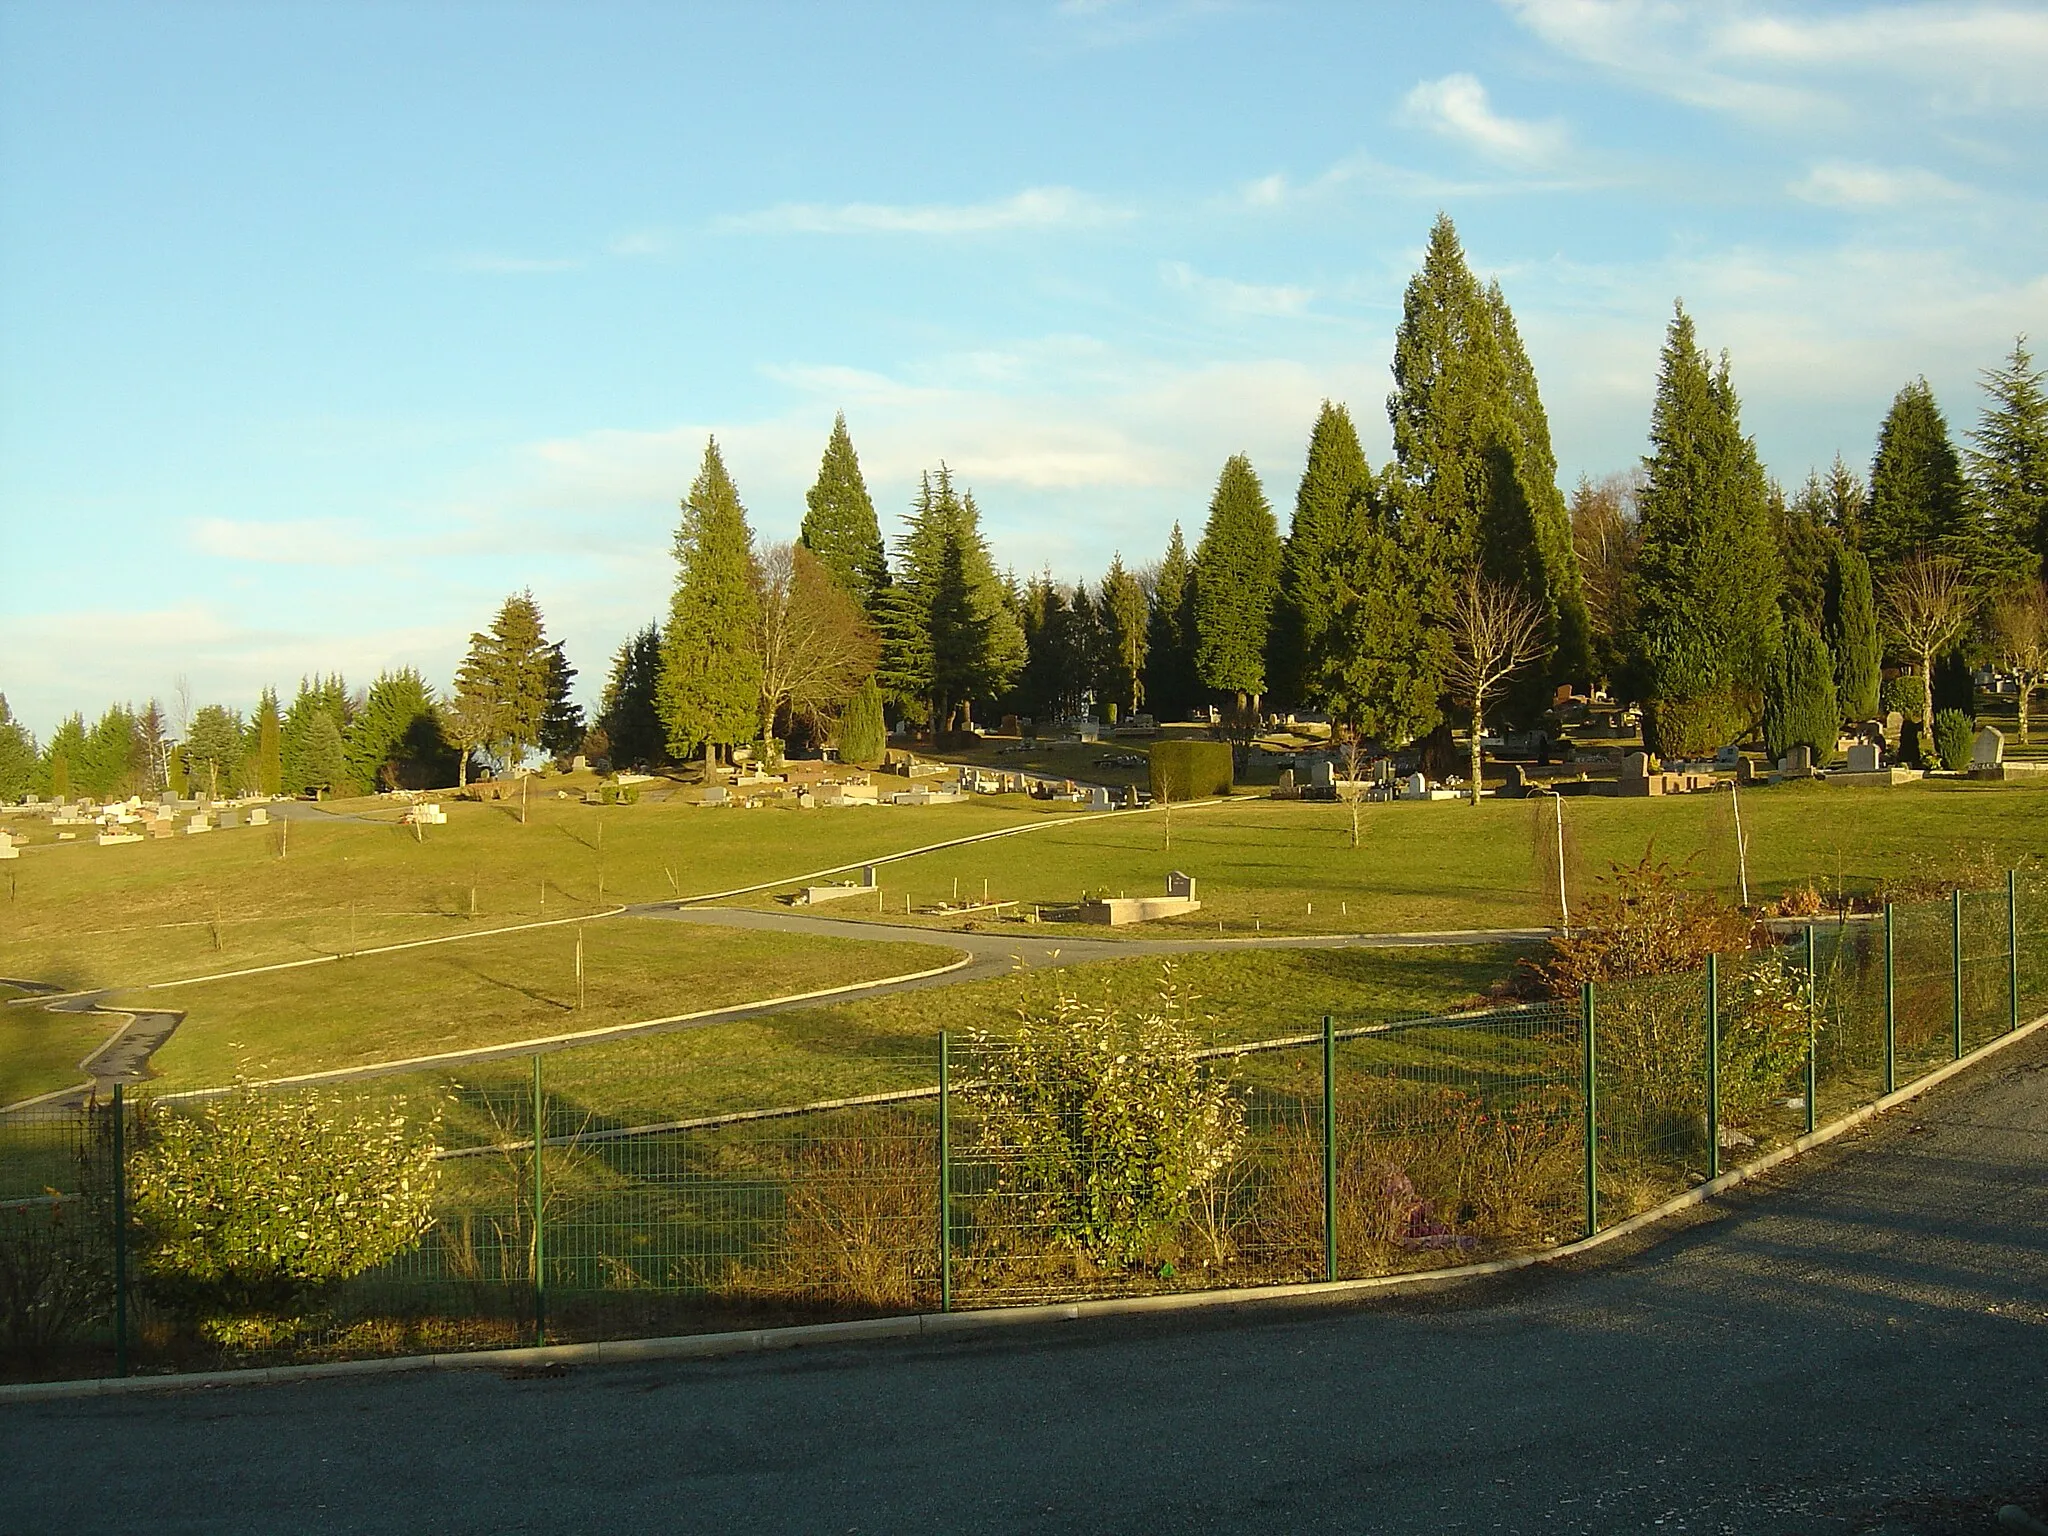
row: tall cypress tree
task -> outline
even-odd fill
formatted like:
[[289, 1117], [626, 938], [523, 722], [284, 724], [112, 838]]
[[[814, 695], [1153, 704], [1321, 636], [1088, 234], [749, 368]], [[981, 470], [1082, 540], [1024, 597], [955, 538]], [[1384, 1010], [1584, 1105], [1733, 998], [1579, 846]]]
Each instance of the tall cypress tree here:
[[1917, 554], [1942, 555], [1958, 560], [1974, 578], [1982, 553], [1960, 461], [1945, 420], [1924, 378], [1902, 387], [1882, 423], [1870, 477], [1869, 502], [1862, 545], [1879, 588]]
[[1825, 603], [1825, 640], [1834, 662], [1837, 698], [1845, 720], [1868, 721], [1878, 715], [1882, 672], [1882, 651], [1869, 563], [1859, 551], [1839, 542], [1831, 552]]
[[798, 541], [811, 550], [858, 603], [872, 622], [878, 617], [880, 592], [888, 585], [889, 575], [876, 513], [842, 412], [838, 414], [821, 461], [818, 477], [806, 496], [807, 508]]
[[1427, 556], [1400, 536], [1397, 527], [1377, 511], [1367, 522], [1366, 531], [1336, 576], [1336, 615], [1326, 647], [1315, 659], [1311, 685], [1339, 719], [1388, 746], [1399, 746], [1435, 728], [1441, 720], [1443, 629], [1430, 623], [1416, 596], [1430, 585], [1428, 574], [1418, 568]]
[[1636, 625], [1629, 646], [1633, 692], [1648, 705], [1646, 724], [1651, 747], [1669, 755], [1691, 755], [1732, 742], [1758, 718], [1767, 668], [1781, 648], [1780, 558], [1772, 538], [1766, 480], [1752, 440], [1743, 435], [1725, 353], [1717, 369], [1697, 344], [1693, 323], [1680, 304], [1667, 331], [1651, 428], [1653, 454], [1644, 460], [1645, 480], [1638, 497], [1642, 539], [1634, 575]]
[[1983, 373], [1983, 386], [1991, 401], [1970, 437], [1969, 468], [1987, 517], [1989, 539], [1994, 555], [1994, 578], [2008, 586], [2023, 584], [2048, 567], [2048, 393], [2044, 393], [2044, 373], [2035, 369], [2024, 336], [2017, 338], [2004, 365]]
[[702, 749], [708, 762], [716, 750], [749, 741], [756, 729], [762, 667], [754, 642], [759, 626], [759, 586], [750, 530], [743, 507], [714, 440], [708, 440], [700, 472], [684, 502], [673, 550], [680, 569], [663, 638], [657, 701], [671, 754], [681, 760]]
[[1193, 567], [1177, 520], [1154, 578], [1149, 618], [1145, 689], [1153, 714], [1162, 721], [1182, 719], [1195, 704], [1199, 686], [1194, 667]]
[[1195, 554], [1195, 660], [1202, 686], [1255, 702], [1265, 691], [1267, 646], [1279, 588], [1281, 550], [1277, 523], [1249, 459], [1240, 453], [1227, 461], [1219, 477], [1202, 538]]
[[1763, 726], [1766, 749], [1773, 761], [1781, 760], [1795, 745], [1807, 745], [1816, 764], [1824, 764], [1834, 753], [1842, 717], [1833, 678], [1834, 667], [1824, 642], [1804, 616], [1792, 618], [1786, 626], [1784, 647], [1771, 663], [1765, 695]]
[[1363, 538], [1372, 475], [1347, 407], [1325, 400], [1311, 434], [1305, 468], [1298, 487], [1293, 518], [1282, 552], [1280, 593], [1274, 614], [1269, 663], [1272, 691], [1281, 702], [1306, 704], [1325, 702], [1308, 682], [1316, 660], [1329, 649], [1336, 620], [1338, 577]]

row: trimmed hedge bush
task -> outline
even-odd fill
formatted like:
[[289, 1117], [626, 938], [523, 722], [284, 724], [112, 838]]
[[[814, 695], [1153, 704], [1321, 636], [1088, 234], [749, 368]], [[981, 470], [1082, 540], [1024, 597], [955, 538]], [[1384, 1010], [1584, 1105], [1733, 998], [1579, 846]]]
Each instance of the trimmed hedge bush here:
[[1233, 793], [1234, 786], [1233, 750], [1227, 742], [1172, 740], [1155, 743], [1149, 751], [1150, 789], [1155, 802], [1183, 801]]
[[1970, 717], [1957, 710], [1945, 709], [1936, 713], [1934, 725], [1935, 748], [1942, 765], [1951, 772], [1960, 773], [1968, 769], [1972, 757], [1974, 733]]

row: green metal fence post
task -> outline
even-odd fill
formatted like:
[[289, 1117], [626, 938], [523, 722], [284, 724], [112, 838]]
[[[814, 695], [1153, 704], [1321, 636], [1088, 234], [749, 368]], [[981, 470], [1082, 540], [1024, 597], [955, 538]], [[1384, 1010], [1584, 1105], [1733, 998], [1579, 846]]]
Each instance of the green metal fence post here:
[[533, 1248], [534, 1343], [538, 1346], [546, 1342], [546, 1294], [544, 1151], [546, 1132], [542, 1056], [536, 1051], [532, 1065], [533, 1178], [532, 1194]]
[[2017, 893], [2016, 870], [2009, 870], [2007, 878], [2008, 913], [2008, 987], [2009, 993], [2008, 1032], [2017, 1030], [2020, 1016], [2018, 948]]
[[1964, 1053], [1963, 894], [1959, 887], [1952, 894], [1952, 988], [1953, 1058], [1959, 1060]]
[[940, 1038], [939, 1140], [940, 1163], [939, 1196], [939, 1247], [942, 1311], [950, 1312], [952, 1304], [950, 1196], [951, 1129], [950, 1124], [950, 1032], [942, 1031]]
[[1584, 1131], [1585, 1237], [1597, 1235], [1599, 1220], [1598, 1173], [1598, 1119], [1596, 1018], [1593, 983], [1582, 983], [1581, 994], [1582, 1054], [1583, 1060], [1582, 1095]]
[[1884, 1022], [1882, 1090], [1886, 1096], [1895, 1090], [1896, 1057], [1896, 990], [1894, 905], [1888, 901], [1884, 908]]
[[1810, 923], [1805, 927], [1804, 944], [1808, 1036], [1805, 1066], [1805, 1133], [1812, 1136], [1816, 1128], [1817, 1066], [1817, 978], [1814, 925]]
[[125, 1148], [125, 1111], [123, 1085], [116, 1081], [112, 1093], [114, 1182], [113, 1191], [113, 1215], [115, 1314], [115, 1374], [121, 1378], [129, 1374], [128, 1345], [127, 1244], [127, 1186]]
[[1709, 953], [1706, 965], [1707, 1060], [1706, 1064], [1708, 1167], [1708, 1180], [1719, 1177], [1720, 1163], [1719, 1113], [1720, 1109], [1719, 1074], [1718, 954]]
[[1323, 1188], [1325, 1279], [1334, 1282], [1338, 1277], [1338, 1250], [1336, 1194], [1335, 1081], [1334, 1024], [1331, 1015], [1325, 1014], [1323, 1022]]

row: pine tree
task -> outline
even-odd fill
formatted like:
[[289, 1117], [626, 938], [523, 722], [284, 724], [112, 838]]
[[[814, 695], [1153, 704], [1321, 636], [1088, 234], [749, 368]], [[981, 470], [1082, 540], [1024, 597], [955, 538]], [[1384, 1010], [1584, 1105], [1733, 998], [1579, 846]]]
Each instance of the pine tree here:
[[896, 578], [883, 593], [881, 681], [911, 717], [929, 721], [937, 731], [971, 727], [974, 701], [992, 701], [1007, 692], [1023, 669], [1027, 658], [1024, 634], [1005, 584], [996, 574], [980, 530], [978, 509], [971, 492], [956, 492], [947, 466], [922, 476], [919, 496], [899, 543]]
[[822, 459], [817, 480], [806, 496], [807, 508], [798, 541], [819, 558], [873, 622], [878, 615], [880, 594], [890, 581], [877, 516], [842, 412], [838, 414]]
[[1917, 555], [1943, 556], [1957, 561], [1974, 581], [1982, 550], [1960, 463], [1944, 418], [1925, 379], [1917, 380], [1901, 388], [1883, 422], [1870, 477], [1869, 502], [1862, 544], [1880, 588]]
[[433, 690], [420, 673], [409, 667], [381, 674], [369, 690], [362, 709], [349, 726], [345, 742], [346, 778], [350, 784], [366, 789], [425, 789], [444, 782], [455, 770], [452, 752], [445, 738]]
[[[168, 781], [168, 760], [170, 749], [166, 720], [156, 700], [152, 698], [136, 719], [136, 745], [144, 767], [138, 787], [141, 793], [153, 795], [162, 792]], [[4, 716], [4, 700], [0, 700], [0, 716]], [[4, 801], [5, 795], [0, 793], [0, 801]]]
[[1784, 582], [1780, 602], [1787, 619], [1799, 617], [1816, 626], [1823, 624], [1831, 559], [1836, 540], [1828, 525], [1828, 491], [1818, 473], [1810, 474], [1797, 496], [1788, 502], [1778, 484], [1771, 483], [1769, 503], [1775, 537], [1783, 555]]
[[1208, 689], [1237, 695], [1241, 706], [1249, 700], [1255, 705], [1266, 689], [1266, 651], [1279, 590], [1281, 554], [1277, 523], [1248, 457], [1238, 454], [1227, 461], [1219, 477], [1202, 539], [1195, 554], [1195, 662], [1201, 684]]
[[1635, 627], [1629, 645], [1632, 693], [1647, 704], [1646, 733], [1654, 750], [1673, 756], [1697, 755], [1735, 740], [1758, 716], [1768, 664], [1781, 648], [1780, 560], [1772, 540], [1765, 478], [1752, 441], [1743, 435], [1726, 355], [1716, 369], [1696, 343], [1694, 325], [1680, 304], [1667, 331], [1651, 428], [1654, 453], [1644, 461], [1645, 481], [1639, 495], [1641, 541], [1634, 578]]
[[1110, 702], [1114, 703], [1124, 719], [1138, 712], [1144, 700], [1144, 676], [1147, 654], [1148, 602], [1138, 580], [1126, 570], [1118, 552], [1104, 577], [1095, 609], [1102, 630], [1104, 659], [1103, 680]]
[[76, 713], [63, 720], [45, 748], [38, 776], [39, 787], [49, 798], [61, 804], [70, 801], [74, 788], [71, 773], [71, 762], [83, 756], [85, 749], [85, 731], [82, 716]]
[[350, 781], [342, 736], [334, 717], [325, 710], [318, 710], [313, 716], [306, 735], [305, 766], [308, 788], [317, 792], [346, 793]]
[[1993, 577], [2002, 587], [2026, 584], [2048, 567], [2048, 394], [2044, 394], [2044, 373], [2032, 367], [2032, 358], [2021, 335], [2002, 367], [1983, 372], [1983, 387], [1992, 400], [1970, 438], [1969, 465], [1974, 484], [1987, 515], [1989, 541], [1994, 552]]
[[569, 758], [580, 750], [586, 727], [582, 707], [571, 700], [570, 689], [577, 672], [567, 661], [562, 642], [558, 641], [547, 646], [547, 668], [544, 706], [538, 734], [540, 748], [558, 758]]
[[708, 442], [700, 472], [685, 502], [673, 549], [680, 569], [663, 638], [657, 701], [671, 755], [681, 761], [701, 749], [709, 762], [718, 748], [730, 748], [753, 738], [760, 691], [760, 663], [754, 640], [759, 626], [758, 578], [746, 514], [714, 440]]
[[887, 737], [881, 690], [871, 677], [857, 691], [840, 717], [837, 730], [839, 753], [842, 762], [869, 768], [880, 762], [885, 754]]
[[1833, 679], [1834, 664], [1819, 634], [1804, 617], [1793, 617], [1786, 626], [1784, 648], [1772, 662], [1765, 692], [1763, 730], [1766, 749], [1772, 761], [1781, 761], [1795, 744], [1808, 746], [1815, 764], [1824, 764], [1834, 752], [1843, 717]]
[[612, 762], [624, 766], [659, 765], [667, 759], [666, 734], [656, 706], [661, 654], [661, 638], [658, 626], [651, 623], [620, 644], [600, 704], [599, 725], [607, 739]]
[[1879, 636], [1875, 596], [1868, 562], [1858, 550], [1838, 543], [1831, 552], [1825, 607], [1825, 640], [1835, 665], [1835, 682], [1839, 704], [1846, 721], [1868, 721], [1879, 714], [1882, 676], [1882, 649]]
[[204, 706], [194, 714], [183, 752], [187, 781], [199, 793], [211, 798], [231, 796], [239, 786], [236, 782], [244, 761], [244, 726], [238, 714], [218, 704]]
[[0, 693], [0, 803], [16, 803], [35, 788], [37, 776], [37, 747], [33, 735], [13, 716], [4, 695]]
[[1446, 630], [1429, 622], [1416, 598], [1427, 582], [1417, 566], [1426, 557], [1408, 544], [1377, 514], [1338, 575], [1336, 620], [1309, 682], [1336, 717], [1361, 734], [1390, 747], [1404, 744], [1434, 729], [1443, 718], [1441, 707], [1449, 649]]
[[1177, 520], [1154, 577], [1149, 618], [1145, 690], [1154, 716], [1162, 722], [1185, 718], [1196, 702], [1199, 686], [1194, 667], [1193, 567]]
[[1336, 620], [1338, 577], [1363, 539], [1372, 475], [1347, 407], [1325, 400], [1311, 434], [1305, 468], [1298, 486], [1293, 519], [1283, 547], [1279, 598], [1275, 609], [1268, 667], [1274, 693], [1286, 703], [1325, 703], [1309, 686], [1309, 675], [1329, 648]]
[[283, 792], [283, 773], [282, 722], [279, 698], [274, 688], [267, 687], [262, 690], [255, 719], [256, 745], [256, 770], [254, 788], [262, 795], [277, 796]]
[[323, 715], [344, 733], [352, 716], [347, 688], [340, 674], [314, 678], [302, 678], [296, 695], [281, 724], [281, 776], [283, 793], [296, 796], [315, 786], [311, 778], [310, 741], [316, 719]]

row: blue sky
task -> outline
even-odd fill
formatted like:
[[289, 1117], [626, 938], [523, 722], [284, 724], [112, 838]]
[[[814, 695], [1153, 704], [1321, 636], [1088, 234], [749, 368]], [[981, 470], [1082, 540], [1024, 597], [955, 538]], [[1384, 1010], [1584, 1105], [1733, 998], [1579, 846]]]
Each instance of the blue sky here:
[[1977, 375], [2026, 330], [2048, 351], [2048, 9], [2040, 5], [1680, 4], [1664, 0], [1503, 0], [1497, 4], [1119, 3], [939, 5], [0, 5], [0, 690], [39, 734], [70, 710], [175, 693], [246, 707], [262, 684], [414, 663], [439, 685], [506, 592], [530, 585], [594, 699], [613, 646], [667, 603], [676, 504], [716, 432], [761, 538], [792, 536], [835, 409], [845, 410], [885, 522], [941, 458], [976, 492], [999, 563], [1073, 577], [1156, 557], [1176, 517], [1194, 534], [1223, 459], [1248, 451], [1284, 518], [1319, 400], [1348, 400], [1376, 464], [1386, 456], [1388, 364], [1402, 290], [1438, 208], [1454, 216], [1476, 267], [1502, 281], [1538, 370], [1566, 483], [1629, 466], [1642, 453], [1661, 327], [1682, 295], [1709, 346], [1729, 349], [1749, 431], [1788, 484], [1839, 452], [1860, 466], [1897, 387], [1924, 373], [1960, 432], [1978, 415]]

